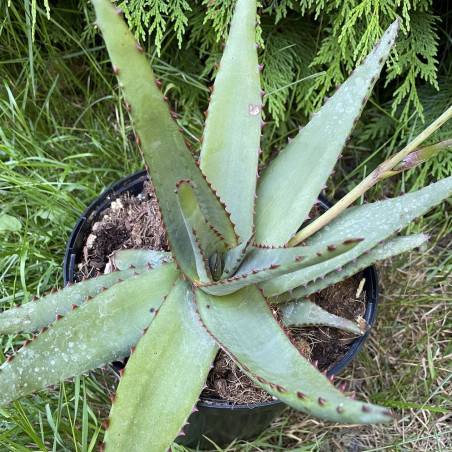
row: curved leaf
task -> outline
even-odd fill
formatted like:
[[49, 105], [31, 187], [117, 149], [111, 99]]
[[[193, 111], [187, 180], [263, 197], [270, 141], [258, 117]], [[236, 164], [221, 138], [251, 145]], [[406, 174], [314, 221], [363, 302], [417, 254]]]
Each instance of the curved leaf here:
[[223, 254], [227, 249], [227, 245], [224, 241], [224, 237], [214, 228], [204, 216], [196, 198], [194, 187], [187, 180], [179, 183], [176, 191], [177, 193], [179, 204], [182, 214], [192, 246], [193, 254], [199, 280], [204, 283], [210, 282], [212, 279], [211, 271], [208, 265], [208, 259], [216, 253]]
[[399, 197], [376, 202], [347, 209], [336, 218], [307, 240], [307, 245], [314, 246], [329, 243], [334, 239], [339, 241], [351, 236], [362, 236], [364, 240], [346, 254], [333, 258], [325, 263], [272, 279], [259, 284], [266, 296], [275, 296], [310, 282], [334, 270], [339, 269], [403, 228], [416, 218], [422, 215], [433, 206], [452, 196], [452, 175], [446, 178], [415, 192]]
[[306, 300], [304, 301], [290, 303], [281, 307], [281, 310], [284, 315], [282, 321], [284, 325], [291, 326], [298, 326], [300, 327], [316, 325], [332, 327], [360, 335], [364, 334], [370, 327], [363, 318], [358, 318], [355, 322], [330, 313], [311, 301]]
[[232, 248], [225, 253], [223, 257], [224, 265], [224, 270], [221, 279], [225, 279], [230, 276], [234, 274], [242, 262], [251, 246], [255, 234], [251, 234], [248, 239], [242, 242], [238, 245], [236, 247]]
[[69, 312], [38, 335], [0, 367], [0, 406], [20, 397], [40, 390], [65, 379], [127, 356], [142, 334], [142, 329], [147, 327], [155, 315], [151, 311], [158, 308], [172, 284], [180, 273], [173, 264], [165, 264], [141, 275], [134, 276], [101, 293], [88, 302]]
[[260, 243], [280, 246], [286, 243], [297, 230], [305, 219], [333, 169], [340, 153], [356, 123], [395, 41], [400, 21], [396, 20], [387, 30], [381, 40], [363, 62], [311, 120], [263, 172], [257, 187], [257, 194], [255, 223], [256, 227], [256, 240]]
[[236, 274], [226, 279], [197, 285], [205, 292], [216, 295], [224, 295], [232, 293], [243, 287], [269, 280], [276, 278], [281, 275], [285, 275], [291, 272], [297, 271], [301, 268], [310, 267], [315, 265], [332, 259], [336, 256], [340, 255], [349, 251], [359, 243], [360, 239], [345, 240], [343, 243], [308, 247], [276, 248], [261, 248], [253, 246], [244, 259]]
[[273, 316], [263, 296], [255, 286], [249, 286], [234, 294], [218, 297], [206, 294], [199, 289], [195, 291], [196, 300], [201, 318], [208, 330], [219, 344], [237, 363], [246, 375], [268, 392], [289, 405], [303, 412], [329, 420], [345, 423], [372, 423], [392, 420], [390, 413], [385, 409], [350, 399], [332, 385], [330, 381], [302, 356], [292, 344]]
[[174, 191], [177, 183], [181, 180], [190, 179], [196, 187], [198, 198], [209, 211], [209, 217], [224, 235], [229, 234], [232, 243], [236, 241], [234, 230], [221, 204], [205, 180], [194, 159], [187, 147], [178, 125], [173, 118], [158, 86], [148, 61], [124, 21], [121, 14], [109, 0], [92, 0], [96, 13], [96, 22], [101, 31], [130, 112], [134, 120], [134, 126], [137, 136], [158, 201], [169, 244], [183, 272], [191, 278], [196, 278], [191, 246]]
[[100, 293], [104, 288], [108, 288], [116, 284], [118, 279], [123, 280], [131, 277], [135, 273], [142, 273], [146, 271], [145, 267], [138, 269], [130, 269], [102, 275], [73, 284], [67, 285], [63, 290], [53, 291], [46, 296], [24, 304], [15, 308], [0, 313], [0, 334], [23, 333], [32, 333], [46, 327], [56, 319], [58, 315], [64, 315], [71, 310], [73, 305], [78, 306], [85, 302], [88, 296], [93, 297]]
[[305, 286], [298, 287], [289, 293], [284, 293], [271, 300], [272, 303], [282, 303], [298, 299], [309, 295], [341, 281], [353, 275], [380, 260], [395, 256], [420, 246], [428, 240], [429, 236], [422, 233], [404, 237], [396, 237], [382, 244], [378, 245], [369, 252], [358, 257], [355, 262], [351, 262], [345, 265], [340, 272], [335, 271], [328, 274], [322, 279], [318, 278]]
[[156, 317], [130, 357], [120, 382], [110, 415], [109, 425], [105, 438], [105, 451], [139, 451], [166, 452], [174, 439], [183, 428], [185, 422], [197, 401], [218, 348], [215, 343], [202, 327], [195, 312], [190, 284], [179, 278], [162, 305], [156, 313]]

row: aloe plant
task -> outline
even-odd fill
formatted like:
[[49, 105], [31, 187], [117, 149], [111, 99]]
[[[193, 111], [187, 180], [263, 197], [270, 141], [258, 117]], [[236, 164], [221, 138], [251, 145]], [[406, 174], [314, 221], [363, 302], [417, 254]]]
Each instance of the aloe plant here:
[[[218, 348], [224, 349], [247, 376], [271, 394], [296, 409], [330, 420], [348, 423], [386, 422], [393, 419], [389, 410], [347, 397], [294, 347], [269, 308], [269, 302], [282, 305], [283, 324], [327, 324], [362, 333], [367, 327], [329, 315], [305, 299], [306, 295], [338, 281], [383, 258], [409, 250], [427, 241], [424, 234], [396, 238], [394, 233], [452, 194], [452, 176], [406, 196], [333, 212], [314, 232], [307, 227], [297, 233], [335, 165], [397, 37], [398, 20], [391, 25], [375, 48], [331, 98], [265, 170], [258, 172], [263, 105], [255, 37], [256, 0], [238, 0], [225, 50], [212, 91], [199, 162], [191, 154], [142, 50], [124, 23], [120, 12], [107, 0], [92, 0], [96, 13], [96, 24], [101, 30], [127, 106], [133, 118], [137, 144], [141, 149], [158, 201], [171, 253], [139, 250], [119, 251], [114, 256], [116, 271], [74, 284], [0, 314], [0, 334], [39, 332], [0, 367], [0, 406], [67, 378], [130, 355], [113, 402], [104, 442], [106, 451], [142, 450], [167, 451], [195, 406]], [[376, 170], [375, 181], [421, 161], [427, 153], [418, 143], [451, 115], [450, 111], [416, 141]], [[348, 197], [349, 203], [372, 184], [368, 183]]]

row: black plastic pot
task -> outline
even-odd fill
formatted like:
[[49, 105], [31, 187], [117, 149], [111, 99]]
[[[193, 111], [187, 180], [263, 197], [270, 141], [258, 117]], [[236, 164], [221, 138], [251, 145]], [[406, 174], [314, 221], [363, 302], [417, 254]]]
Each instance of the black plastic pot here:
[[[235, 439], [251, 440], [258, 436], [287, 405], [277, 400], [258, 404], [242, 405], [233, 405], [225, 401], [220, 404], [218, 400], [202, 399], [197, 404], [198, 411], [191, 415], [185, 428], [185, 435], [178, 438], [177, 442], [190, 447], [198, 447], [202, 449], [213, 449], [213, 444], [204, 438], [209, 438], [220, 446], [226, 446]], [[117, 182], [98, 197], [84, 212], [75, 226], [71, 234], [67, 245], [63, 269], [64, 283], [73, 282], [75, 262], [80, 262], [84, 244], [93, 224], [99, 219], [99, 215], [104, 208], [122, 194], [128, 192], [137, 195], [142, 191], [144, 182], [148, 177], [146, 171], [142, 170]], [[371, 266], [363, 271], [365, 281], [364, 290], [366, 294], [366, 311], [364, 317], [368, 324], [373, 325], [375, 321], [379, 299], [378, 280], [375, 267]], [[364, 344], [370, 332], [355, 339], [347, 353], [333, 368], [328, 371], [327, 375], [336, 375], [341, 371], [352, 361]], [[321, 207], [327, 209], [331, 207], [333, 203], [321, 194], [319, 198]]]

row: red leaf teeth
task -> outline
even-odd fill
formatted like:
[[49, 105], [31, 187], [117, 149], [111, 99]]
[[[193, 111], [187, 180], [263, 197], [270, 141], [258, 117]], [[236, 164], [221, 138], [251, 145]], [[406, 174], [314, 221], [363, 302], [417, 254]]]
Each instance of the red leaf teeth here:
[[354, 239], [348, 239], [343, 242], [345, 244], [349, 244], [357, 242], [361, 242], [365, 239], [363, 238], [356, 238]]

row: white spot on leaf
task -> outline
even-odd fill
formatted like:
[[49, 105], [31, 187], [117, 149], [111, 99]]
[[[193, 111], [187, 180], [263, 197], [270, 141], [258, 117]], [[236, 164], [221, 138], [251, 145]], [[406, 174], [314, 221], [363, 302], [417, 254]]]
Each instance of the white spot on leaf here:
[[255, 116], [259, 114], [261, 110], [261, 106], [259, 105], [249, 104], [248, 107], [248, 111], [251, 116]]

